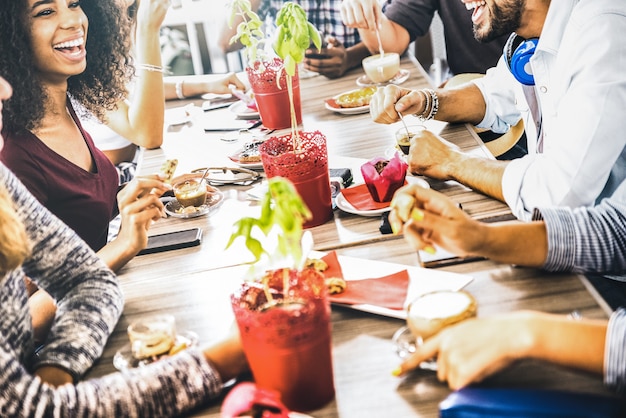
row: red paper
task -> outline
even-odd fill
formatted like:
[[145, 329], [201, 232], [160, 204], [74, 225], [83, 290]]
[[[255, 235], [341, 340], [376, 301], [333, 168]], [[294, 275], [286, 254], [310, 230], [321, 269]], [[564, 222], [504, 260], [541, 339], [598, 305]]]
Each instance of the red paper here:
[[[348, 281], [346, 289], [341, 294], [330, 295], [330, 302], [346, 304], [368, 304], [382, 307], [390, 309], [402, 310], [407, 296], [409, 282], [410, 278], [407, 269], [402, 271], [378, 278], [355, 280]], [[343, 278], [343, 274], [336, 254], [334, 251], [321, 258], [328, 264], [327, 270], [323, 272], [326, 278], [337, 277]]]

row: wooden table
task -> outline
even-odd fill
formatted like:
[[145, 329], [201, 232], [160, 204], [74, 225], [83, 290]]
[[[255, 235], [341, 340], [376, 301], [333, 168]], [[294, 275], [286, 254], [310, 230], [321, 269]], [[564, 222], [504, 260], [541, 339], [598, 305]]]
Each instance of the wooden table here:
[[[231, 325], [233, 317], [228, 296], [245, 275], [247, 268], [242, 262], [249, 260], [238, 247], [225, 252], [224, 247], [234, 221], [244, 215], [258, 213], [258, 204], [248, 199], [246, 192], [250, 186], [219, 187], [225, 197], [223, 204], [213, 215], [187, 220], [168, 218], [154, 224], [151, 234], [195, 226], [201, 227], [204, 233], [203, 244], [198, 247], [137, 257], [120, 272], [119, 278], [126, 296], [125, 312], [107, 345], [104, 355], [91, 371], [91, 377], [113, 372], [112, 359], [114, 352], [127, 343], [126, 328], [134, 319], [158, 313], [174, 314], [180, 329], [196, 331], [202, 346], [223, 336]], [[403, 379], [392, 377], [390, 372], [399, 362], [391, 344], [391, 336], [403, 324], [403, 320], [359, 312], [348, 308], [332, 307], [333, 347], [336, 398], [328, 406], [309, 413], [315, 417], [437, 417], [438, 405], [450, 392], [446, 385], [438, 382], [433, 372], [418, 371]], [[477, 298], [480, 316], [522, 309], [532, 309], [565, 314], [577, 309], [584, 317], [605, 318], [611, 312], [580, 275], [554, 274], [481, 260], [444, 267], [448, 271], [470, 275], [474, 280], [465, 288]], [[304, 130], [321, 130], [327, 136], [331, 167], [350, 165], [356, 171], [364, 160], [384, 154], [393, 143], [392, 133], [399, 127], [374, 124], [368, 114], [349, 116], [333, 113], [324, 108], [323, 99], [356, 87], [355, 80], [362, 72], [356, 70], [337, 80], [329, 80], [321, 76], [301, 80]], [[312, 229], [316, 249], [324, 251], [334, 249], [341, 255], [417, 266], [417, 256], [400, 237], [379, 234], [379, 217], [363, 217], [336, 211], [333, 220]], [[518, 388], [548, 388], [609, 394], [600, 377], [531, 361], [524, 361], [482, 383], [486, 387]], [[219, 134], [207, 134], [194, 122], [181, 127], [170, 128], [163, 149], [167, 155], [179, 158], [184, 169], [216, 164], [233, 165], [225, 156], [242, 144], [221, 142]], [[431, 185], [460, 203], [473, 217], [486, 220], [510, 216], [507, 206], [456, 184], [430, 181]], [[467, 151], [486, 154], [486, 149], [468, 126], [434, 123], [431, 128]], [[411, 70], [411, 77], [402, 86], [419, 87], [427, 85], [423, 70], [405, 58], [402, 66]], [[192, 416], [219, 416], [219, 401], [213, 401]]]

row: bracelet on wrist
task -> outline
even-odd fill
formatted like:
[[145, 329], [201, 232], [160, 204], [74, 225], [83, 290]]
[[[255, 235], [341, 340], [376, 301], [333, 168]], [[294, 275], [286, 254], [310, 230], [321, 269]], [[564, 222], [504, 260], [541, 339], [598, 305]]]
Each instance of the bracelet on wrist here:
[[135, 67], [138, 70], [143, 70], [151, 72], [158, 72], [164, 74], [169, 74], [169, 71], [163, 67], [155, 65], [149, 64], [139, 63], [141, 64], [136, 64]]
[[179, 80], [181, 81], [177, 81], [175, 85], [175, 90], [177, 98], [182, 100], [186, 98], [183, 91], [184, 84], [184, 80]]
[[436, 93], [433, 89], [424, 89], [417, 91], [424, 96], [424, 102], [425, 104], [424, 109], [421, 114], [413, 114], [417, 117], [422, 121], [430, 120], [434, 118], [438, 111], [439, 106], [439, 102], [438, 97]]

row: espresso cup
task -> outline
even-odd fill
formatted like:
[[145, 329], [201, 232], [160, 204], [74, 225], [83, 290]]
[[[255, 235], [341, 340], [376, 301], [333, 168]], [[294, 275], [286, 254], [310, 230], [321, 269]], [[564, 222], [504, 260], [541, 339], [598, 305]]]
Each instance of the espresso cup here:
[[399, 54], [392, 52], [387, 53], [372, 55], [363, 59], [362, 64], [364, 70], [368, 78], [375, 83], [384, 83], [394, 78], [400, 69], [400, 61]]
[[421, 135], [425, 128], [423, 125], [409, 125], [406, 127], [403, 126], [396, 131], [395, 136], [396, 143], [397, 147], [401, 150], [404, 155], [408, 155], [412, 138], [416, 136]]

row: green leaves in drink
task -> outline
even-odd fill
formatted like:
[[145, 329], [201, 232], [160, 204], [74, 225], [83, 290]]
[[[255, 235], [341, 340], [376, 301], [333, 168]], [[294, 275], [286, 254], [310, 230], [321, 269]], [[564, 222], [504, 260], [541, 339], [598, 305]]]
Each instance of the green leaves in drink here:
[[[261, 215], [257, 218], [245, 217], [235, 222], [233, 232], [225, 248], [229, 248], [238, 237], [244, 237], [246, 246], [255, 258], [257, 263], [265, 253], [271, 259], [278, 257], [291, 257], [294, 262], [295, 266], [300, 266], [303, 256], [301, 242], [304, 222], [312, 217], [311, 213], [290, 181], [281, 177], [273, 177], [268, 180], [268, 190], [261, 202]], [[262, 232], [267, 237], [274, 228], [278, 228], [276, 252], [272, 253], [263, 247], [262, 242], [253, 236], [255, 228]]]
[[304, 60], [305, 53], [312, 42], [320, 50], [322, 43], [319, 31], [309, 22], [305, 11], [299, 4], [291, 2], [286, 2], [279, 11], [276, 19], [277, 31], [277, 35], [273, 45], [274, 50], [280, 58], [284, 60], [286, 73], [291, 76], [295, 76], [296, 66]]

